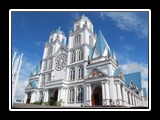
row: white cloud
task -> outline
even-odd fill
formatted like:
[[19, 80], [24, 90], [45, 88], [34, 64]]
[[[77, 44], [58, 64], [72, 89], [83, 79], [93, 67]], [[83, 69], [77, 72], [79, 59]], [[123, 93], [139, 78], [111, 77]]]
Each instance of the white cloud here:
[[43, 43], [45, 42], [41, 41], [34, 41], [34, 44], [38, 46], [43, 46]]
[[25, 54], [22, 60], [22, 64], [20, 72], [19, 81], [18, 79], [16, 88], [15, 97], [21, 98], [25, 99], [24, 98], [25, 93], [24, 95], [24, 89], [25, 89], [28, 83], [28, 79], [30, 75], [30, 74], [33, 70], [35, 66], [30, 60], [25, 57]]
[[126, 44], [122, 46], [128, 51], [134, 51], [135, 49], [135, 47], [131, 45], [126, 45]]
[[125, 36], [120, 36], [119, 41], [120, 42], [124, 40], [125, 38]]
[[137, 16], [139, 15], [135, 13], [137, 12], [100, 12], [100, 16], [102, 19], [103, 20], [107, 20], [107, 17], [111, 18], [114, 22], [115, 21], [117, 27], [121, 29], [122, 30], [128, 31], [132, 31], [136, 32], [139, 36], [140, 37], [147, 37], [148, 35], [148, 25], [147, 21], [145, 21], [141, 18], [143, 17]]
[[80, 16], [81, 16], [79, 12], [74, 12], [72, 15], [73, 18], [76, 19], [80, 18]]
[[16, 88], [16, 91], [15, 98], [19, 98], [24, 99], [25, 95], [24, 90], [26, 87], [28, 83], [28, 82], [27, 78], [26, 80], [18, 80]]
[[120, 65], [120, 66], [122, 69], [124, 73], [125, 73], [140, 72], [143, 79], [149, 80], [148, 79], [148, 65], [146, 64], [140, 63], [129, 61], [128, 63]]

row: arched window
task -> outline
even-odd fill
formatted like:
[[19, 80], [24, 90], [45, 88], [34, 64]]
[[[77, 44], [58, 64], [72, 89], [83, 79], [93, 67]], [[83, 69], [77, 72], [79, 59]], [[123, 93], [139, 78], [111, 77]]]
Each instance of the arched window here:
[[83, 66], [81, 65], [79, 66], [78, 67], [78, 79], [83, 79]]
[[83, 60], [83, 49], [82, 48], [77, 50], [78, 54], [77, 59], [78, 61]]
[[84, 94], [83, 87], [82, 86], [78, 86], [77, 89], [77, 102], [83, 102], [83, 92]]
[[42, 79], [41, 86], [43, 86], [45, 82], [45, 75], [42, 75]]
[[71, 81], [75, 80], [75, 68], [73, 66], [70, 70], [70, 79]]
[[79, 44], [81, 44], [81, 35], [79, 34], [75, 36], [75, 46]]
[[49, 59], [48, 62], [48, 69], [52, 69], [52, 59]]
[[74, 50], [71, 54], [71, 63], [75, 62], [76, 54], [75, 56], [75, 52]]
[[47, 76], [47, 82], [51, 81], [51, 73], [48, 73]]
[[69, 97], [68, 102], [72, 102], [73, 104], [74, 100], [74, 88], [72, 87], [70, 88], [69, 89], [69, 96], [68, 94]]
[[52, 55], [52, 53], [53, 47], [51, 45], [48, 50], [48, 57]]
[[92, 36], [89, 36], [89, 44], [92, 48], [93, 46], [93, 40]]
[[47, 68], [47, 61], [44, 61], [44, 65], [43, 70], [45, 71]]

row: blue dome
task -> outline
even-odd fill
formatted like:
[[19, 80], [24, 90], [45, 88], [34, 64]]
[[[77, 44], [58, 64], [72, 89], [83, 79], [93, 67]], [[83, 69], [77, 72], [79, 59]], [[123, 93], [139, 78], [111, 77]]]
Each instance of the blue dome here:
[[65, 36], [66, 36], [64, 32], [60, 29], [60, 28], [59, 26], [57, 30], [52, 32], [51, 34], [55, 33], [62, 34]]

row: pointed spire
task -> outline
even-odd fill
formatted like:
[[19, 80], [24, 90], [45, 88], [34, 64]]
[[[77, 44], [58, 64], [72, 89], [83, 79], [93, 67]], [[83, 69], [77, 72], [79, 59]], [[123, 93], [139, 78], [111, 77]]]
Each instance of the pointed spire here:
[[116, 62], [116, 59], [117, 61], [115, 51], [113, 51], [113, 58]]

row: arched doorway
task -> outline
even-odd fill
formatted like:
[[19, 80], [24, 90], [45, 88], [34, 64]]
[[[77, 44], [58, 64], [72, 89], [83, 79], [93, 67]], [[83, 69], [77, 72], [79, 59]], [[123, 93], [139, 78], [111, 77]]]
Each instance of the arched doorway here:
[[53, 101], [57, 101], [58, 93], [58, 89], [54, 92]]
[[30, 102], [31, 97], [31, 93], [29, 93], [31, 92], [27, 93], [27, 98], [26, 103], [29, 104]]
[[57, 101], [58, 95], [58, 89], [54, 90], [53, 90], [51, 94], [52, 94], [52, 97], [50, 97], [50, 105], [54, 105]]
[[92, 98], [92, 106], [102, 105], [102, 87], [101, 86], [97, 86], [93, 89]]

